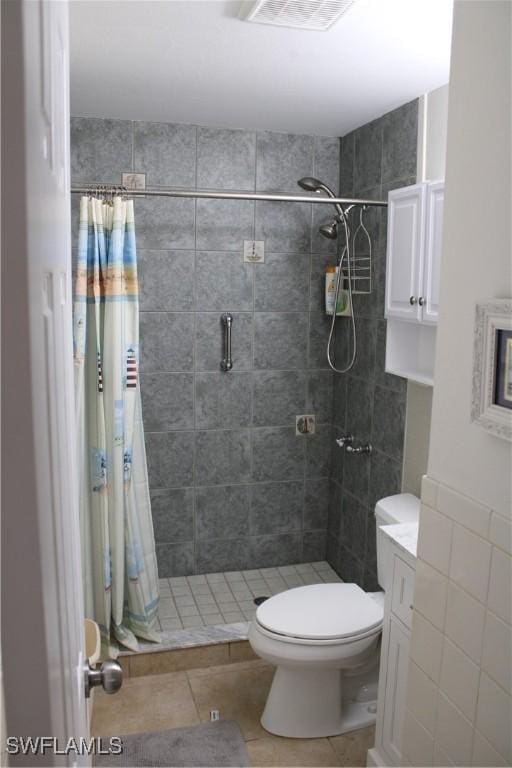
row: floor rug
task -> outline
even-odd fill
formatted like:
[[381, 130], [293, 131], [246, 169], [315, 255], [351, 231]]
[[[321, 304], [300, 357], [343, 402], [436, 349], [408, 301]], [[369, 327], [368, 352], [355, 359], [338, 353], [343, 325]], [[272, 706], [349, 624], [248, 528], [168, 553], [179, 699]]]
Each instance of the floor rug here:
[[[190, 727], [154, 732], [139, 733], [122, 736], [123, 748], [122, 754], [97, 755], [93, 764], [98, 767], [112, 768], [116, 767], [137, 768], [144, 766], [159, 768], [235, 767], [242, 768], [249, 766], [249, 760], [242, 734], [237, 723], [233, 721], [220, 721]], [[108, 742], [108, 738], [102, 738], [103, 748]]]

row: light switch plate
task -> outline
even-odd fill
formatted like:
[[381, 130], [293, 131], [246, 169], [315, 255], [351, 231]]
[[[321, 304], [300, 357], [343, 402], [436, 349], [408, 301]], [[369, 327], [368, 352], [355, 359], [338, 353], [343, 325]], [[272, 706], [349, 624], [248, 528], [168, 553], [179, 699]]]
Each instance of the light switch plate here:
[[249, 263], [263, 263], [265, 259], [264, 256], [264, 241], [250, 240], [244, 240], [244, 262]]

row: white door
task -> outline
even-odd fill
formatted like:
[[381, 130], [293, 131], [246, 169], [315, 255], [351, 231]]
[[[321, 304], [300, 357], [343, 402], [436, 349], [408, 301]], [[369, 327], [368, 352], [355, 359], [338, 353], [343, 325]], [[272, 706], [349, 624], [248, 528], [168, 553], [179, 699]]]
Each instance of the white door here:
[[443, 222], [444, 192], [444, 181], [428, 184], [426, 206], [427, 210], [426, 243], [423, 276], [423, 295], [421, 299], [423, 313], [422, 318], [425, 323], [434, 324], [438, 323], [440, 274], [441, 262]]
[[[3, 465], [2, 534], [6, 545], [2, 560], [2, 653], [7, 735], [22, 736], [52, 735], [64, 744], [69, 737], [88, 737], [82, 666], [84, 661], [83, 614], [77, 495], [74, 454], [74, 428], [68, 140], [68, 9], [66, 0], [25, 0], [2, 4], [3, 72], [5, 76], [3, 126], [5, 187], [3, 191], [2, 370]], [[82, 765], [85, 759], [74, 756], [62, 757], [46, 753], [44, 765]], [[26, 756], [20, 762], [24, 765], [40, 764], [42, 757]]]
[[405, 704], [408, 664], [409, 660], [409, 637], [399, 626], [398, 622], [390, 618], [390, 624], [385, 696], [384, 701], [384, 710], [382, 730], [382, 745], [390, 761], [390, 765], [401, 766], [401, 748], [402, 730], [405, 711]]
[[421, 309], [419, 302], [423, 265], [424, 237], [424, 220], [426, 193], [424, 183], [390, 191], [388, 201], [387, 271], [386, 269], [385, 317], [392, 317], [410, 321], [419, 321], [421, 317]]

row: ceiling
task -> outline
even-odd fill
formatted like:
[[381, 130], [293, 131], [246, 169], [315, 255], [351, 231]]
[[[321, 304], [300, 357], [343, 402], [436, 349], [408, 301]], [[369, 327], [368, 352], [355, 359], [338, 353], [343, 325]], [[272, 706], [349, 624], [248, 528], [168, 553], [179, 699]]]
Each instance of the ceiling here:
[[72, 115], [203, 124], [212, 126], [340, 136], [397, 106], [449, 81], [452, 0], [358, 0], [327, 33], [247, 23], [238, 18], [241, 0], [72, 0], [70, 4], [71, 68], [71, 111]]

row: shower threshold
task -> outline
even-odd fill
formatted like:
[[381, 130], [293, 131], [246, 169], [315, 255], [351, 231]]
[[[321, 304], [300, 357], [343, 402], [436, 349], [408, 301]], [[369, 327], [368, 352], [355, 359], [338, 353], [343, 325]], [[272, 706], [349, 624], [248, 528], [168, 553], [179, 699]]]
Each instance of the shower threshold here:
[[160, 596], [159, 623], [162, 639], [161, 643], [140, 642], [140, 653], [156, 652], [173, 649], [241, 641], [247, 639], [249, 624], [256, 610], [255, 598], [272, 596], [292, 587], [321, 583], [341, 582], [340, 578], [325, 560], [311, 563], [241, 571], [234, 571], [160, 579]]

